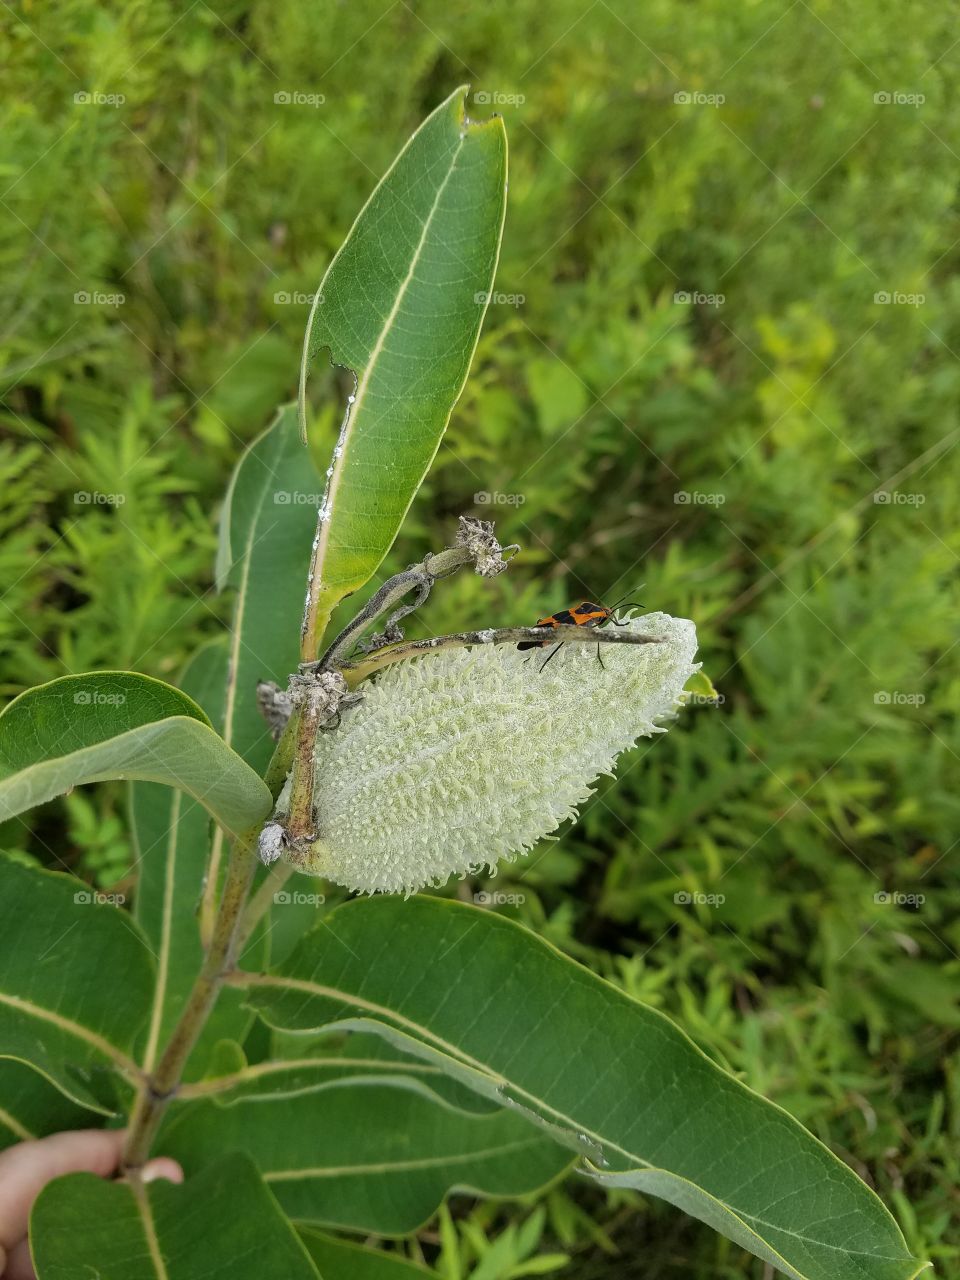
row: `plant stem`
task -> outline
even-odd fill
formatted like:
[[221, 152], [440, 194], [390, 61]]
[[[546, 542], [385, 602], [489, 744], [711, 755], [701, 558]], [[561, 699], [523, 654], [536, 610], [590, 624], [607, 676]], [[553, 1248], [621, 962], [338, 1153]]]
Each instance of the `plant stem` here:
[[285, 862], [277, 862], [271, 868], [259, 887], [250, 897], [243, 915], [237, 939], [237, 952], [241, 953], [254, 928], [273, 903], [275, 896], [295, 871], [294, 867]]
[[138, 1169], [146, 1160], [165, 1109], [176, 1090], [184, 1067], [218, 996], [225, 975], [234, 965], [238, 948], [238, 926], [258, 863], [256, 849], [260, 828], [259, 823], [238, 840], [232, 851], [207, 955], [185, 1006], [155, 1070], [139, 1091], [132, 1112], [123, 1162], [126, 1169]]
[[397, 644], [376, 650], [367, 657], [354, 662], [344, 662], [339, 669], [351, 687], [375, 672], [395, 662], [418, 657], [435, 651], [469, 646], [526, 642], [538, 643], [547, 646], [565, 642], [640, 645], [662, 643], [662, 638], [629, 631], [607, 630], [600, 632], [596, 629], [571, 624], [552, 627], [514, 627], [454, 633], [449, 635]]

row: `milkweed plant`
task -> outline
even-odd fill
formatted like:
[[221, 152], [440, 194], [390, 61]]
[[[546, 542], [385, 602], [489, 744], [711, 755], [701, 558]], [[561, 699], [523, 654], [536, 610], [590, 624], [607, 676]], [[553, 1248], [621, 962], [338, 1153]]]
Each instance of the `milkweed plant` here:
[[[577, 812], [623, 751], [668, 730], [692, 692], [709, 693], [692, 620], [594, 604], [520, 628], [479, 617], [472, 631], [407, 641], [400, 623], [414, 610], [429, 625], [431, 596], [455, 573], [522, 573], [520, 548], [500, 546], [494, 524], [463, 515], [445, 545], [394, 576], [374, 581], [436, 452], [467, 375], [494, 280], [506, 206], [506, 137], [501, 119], [470, 120], [459, 88], [415, 132], [364, 206], [316, 292], [303, 346], [299, 406], [286, 406], [237, 463], [222, 510], [215, 580], [234, 599], [231, 632], [195, 653], [178, 687], [128, 671], [66, 676], [19, 695], [0, 714], [0, 813], [4, 821], [84, 783], [128, 780], [137, 887], [132, 912], [63, 874], [7, 857], [0, 866], [0, 1139], [6, 1145], [66, 1128], [125, 1128], [122, 1178], [72, 1174], [52, 1181], [35, 1200], [30, 1227], [33, 1264], [40, 1280], [96, 1275], [108, 1280], [195, 1280], [215, 1274], [283, 1280], [399, 1277], [395, 1239], [416, 1233], [458, 1189], [493, 1198], [527, 1196], [565, 1176], [662, 1197], [793, 1280], [906, 1280], [920, 1271], [891, 1215], [857, 1175], [787, 1113], [722, 1070], [675, 1025], [485, 905], [420, 892], [521, 857]], [[352, 376], [338, 439], [324, 478], [306, 448], [309, 374], [319, 353]], [[144, 1162], [159, 1151], [182, 1163], [183, 1185], [143, 1180]], [[314, 920], [291, 936], [280, 914], [302, 898]], [[349, 891], [343, 905], [319, 912], [318, 878]], [[322, 490], [319, 512], [296, 496]], [[361, 609], [346, 602], [373, 584]]]

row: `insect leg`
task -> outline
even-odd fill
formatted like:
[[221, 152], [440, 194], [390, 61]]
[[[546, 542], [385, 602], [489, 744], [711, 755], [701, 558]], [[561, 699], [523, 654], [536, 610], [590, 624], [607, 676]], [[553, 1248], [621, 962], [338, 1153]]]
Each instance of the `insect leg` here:
[[547, 664], [559, 651], [562, 647], [563, 642], [559, 642], [552, 651], [540, 667], [539, 671], [542, 672]]

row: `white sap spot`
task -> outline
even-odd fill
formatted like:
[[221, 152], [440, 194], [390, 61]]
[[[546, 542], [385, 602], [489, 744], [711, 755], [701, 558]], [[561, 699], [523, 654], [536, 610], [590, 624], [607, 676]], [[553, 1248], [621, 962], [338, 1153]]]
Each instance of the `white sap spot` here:
[[351, 395], [348, 396], [348, 404], [353, 404], [355, 401], [355, 396], [351, 394]]

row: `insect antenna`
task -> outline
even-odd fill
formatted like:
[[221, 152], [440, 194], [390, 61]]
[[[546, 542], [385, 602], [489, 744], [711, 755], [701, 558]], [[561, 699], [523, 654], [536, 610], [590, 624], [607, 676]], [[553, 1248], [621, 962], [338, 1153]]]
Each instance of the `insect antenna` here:
[[[645, 608], [642, 602], [632, 601], [628, 601], [625, 596], [619, 599], [615, 604], [610, 607], [610, 620], [615, 625], [622, 626], [627, 624], [624, 622], [619, 622], [612, 616], [617, 608], [624, 607]], [[639, 590], [646, 584], [642, 583], [635, 588], [631, 588], [626, 594], [631, 594], [633, 590]]]

